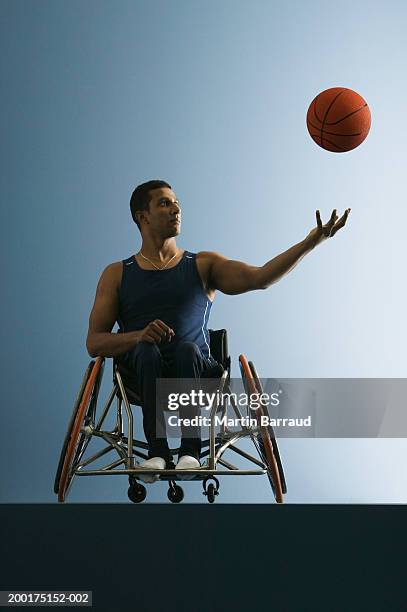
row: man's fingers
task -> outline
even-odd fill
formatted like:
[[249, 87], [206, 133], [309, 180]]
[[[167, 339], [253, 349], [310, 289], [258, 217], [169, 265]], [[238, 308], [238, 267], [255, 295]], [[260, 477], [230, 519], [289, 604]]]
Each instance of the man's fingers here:
[[161, 338], [160, 338], [152, 333], [153, 332], [146, 332], [143, 337], [143, 341], [146, 341], [152, 343], [159, 343], [161, 340]]
[[167, 332], [167, 334], [175, 335], [175, 333], [173, 329], [164, 323], [163, 322], [164, 327]]
[[336, 218], [338, 217], [337, 213], [337, 209], [334, 209], [332, 212], [330, 220], [330, 223], [334, 222], [335, 218]]
[[154, 322], [153, 320], [153, 325], [163, 331], [167, 334], [168, 334], [173, 331], [170, 327], [160, 320], [155, 320]]
[[150, 329], [148, 333], [148, 335], [152, 337], [153, 338], [155, 342], [159, 343], [163, 340], [163, 336], [164, 337], [162, 332], [159, 332], [153, 329]]
[[157, 326], [152, 326], [149, 331], [150, 334], [154, 337], [157, 342], [161, 342], [167, 338], [167, 333], [159, 327]]
[[338, 216], [337, 211], [338, 210], [334, 209], [331, 216], [329, 223], [332, 226], [334, 226], [336, 221], [338, 220]]
[[349, 207], [342, 216], [337, 222], [334, 226], [331, 232], [331, 237], [335, 235], [338, 230], [342, 228], [345, 224], [351, 210]]
[[331, 236], [332, 235], [331, 232], [338, 218], [337, 211], [338, 210], [334, 209], [328, 222], [325, 227], [326, 231], [325, 235], [327, 236]]
[[152, 325], [157, 326], [165, 331], [169, 330], [170, 328], [162, 321], [157, 319], [153, 321], [152, 320]]
[[163, 322], [160, 320], [155, 320], [150, 324], [155, 331], [161, 335], [159, 336], [163, 338], [165, 337], [169, 339], [173, 336], [175, 335], [174, 331], [167, 325]]

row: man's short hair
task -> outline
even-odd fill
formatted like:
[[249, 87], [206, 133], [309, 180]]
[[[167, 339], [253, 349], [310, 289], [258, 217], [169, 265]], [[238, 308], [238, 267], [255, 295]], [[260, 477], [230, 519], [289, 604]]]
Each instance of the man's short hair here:
[[165, 187], [172, 189], [171, 185], [162, 180], [151, 180], [137, 186], [133, 192], [130, 201], [130, 208], [133, 220], [137, 225], [140, 231], [141, 231], [140, 225], [136, 216], [136, 211], [140, 211], [149, 210], [149, 206], [151, 199], [151, 195], [150, 191], [156, 189]]

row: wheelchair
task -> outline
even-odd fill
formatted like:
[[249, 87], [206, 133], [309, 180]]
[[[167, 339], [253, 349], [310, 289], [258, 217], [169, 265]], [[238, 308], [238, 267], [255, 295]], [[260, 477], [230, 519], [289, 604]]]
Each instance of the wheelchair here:
[[[113, 387], [103, 408], [97, 416], [98, 397], [105, 365], [105, 357], [98, 357], [89, 363], [77, 395], [60, 456], [53, 488], [59, 502], [65, 502], [75, 476], [115, 475], [119, 474], [129, 476], [128, 498], [135, 503], [145, 501], [147, 489], [140, 481], [140, 477], [147, 472], [140, 468], [136, 458], [148, 459], [148, 446], [146, 442], [134, 439], [132, 406], [142, 406], [134, 386], [130, 372], [113, 357]], [[251, 416], [255, 415], [255, 425], [242, 425], [238, 431], [231, 431], [223, 421], [216, 432], [215, 416], [219, 411], [219, 404], [214, 403], [209, 414], [209, 438], [202, 440], [201, 467], [193, 470], [176, 470], [172, 458], [180, 449], [171, 450], [171, 462], [167, 469], [148, 473], [157, 475], [160, 481], [168, 481], [168, 499], [173, 503], [180, 503], [184, 497], [183, 488], [177, 483], [184, 479], [202, 481], [203, 493], [209, 503], [213, 503], [219, 494], [219, 477], [234, 475], [244, 476], [266, 474], [276, 502], [283, 503], [283, 496], [287, 491], [285, 476], [274, 431], [271, 425], [262, 425], [261, 416], [267, 412], [264, 406], [254, 409], [250, 407]], [[209, 330], [211, 353], [218, 365], [205, 374], [216, 379], [218, 393], [230, 393], [230, 399], [220, 410], [225, 417], [231, 409], [238, 420], [243, 417], [230, 389], [230, 377], [231, 359], [228, 353], [227, 331], [222, 330]], [[264, 392], [254, 365], [244, 355], [239, 355], [240, 372], [247, 397]], [[225, 459], [224, 452], [231, 451], [248, 462], [251, 469], [240, 469]], [[109, 431], [101, 429], [116, 398], [115, 427]], [[86, 452], [92, 438], [101, 438], [105, 444], [104, 448], [86, 458]], [[119, 457], [99, 469], [90, 469], [91, 465], [112, 451]], [[251, 438], [258, 456], [253, 456], [236, 445], [243, 438]], [[127, 436], [123, 425], [127, 425]]]

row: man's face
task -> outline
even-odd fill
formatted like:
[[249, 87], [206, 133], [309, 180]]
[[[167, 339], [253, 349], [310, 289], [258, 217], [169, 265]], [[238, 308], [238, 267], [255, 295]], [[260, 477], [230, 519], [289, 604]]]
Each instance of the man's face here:
[[163, 238], [167, 238], [176, 236], [180, 234], [181, 224], [181, 208], [177, 198], [173, 191], [168, 188], [165, 187], [156, 189], [150, 191], [151, 198], [149, 206], [149, 211], [144, 211], [144, 217], [148, 223], [149, 230]]

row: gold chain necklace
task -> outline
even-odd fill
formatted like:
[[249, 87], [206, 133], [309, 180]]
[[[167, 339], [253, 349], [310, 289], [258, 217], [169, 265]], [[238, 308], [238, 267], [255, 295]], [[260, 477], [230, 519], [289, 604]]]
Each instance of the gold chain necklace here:
[[154, 262], [153, 262], [142, 254], [141, 249], [138, 254], [150, 263], [158, 270], [164, 270], [172, 260], [176, 257], [178, 253], [174, 253], [176, 254], [162, 267], [161, 268], [155, 265]]

